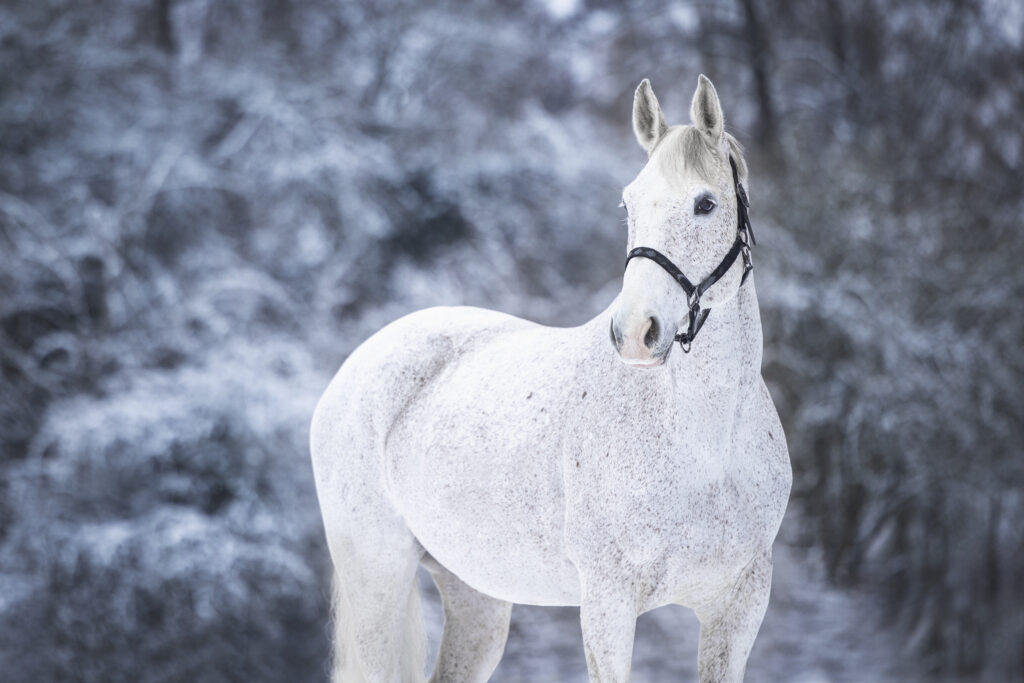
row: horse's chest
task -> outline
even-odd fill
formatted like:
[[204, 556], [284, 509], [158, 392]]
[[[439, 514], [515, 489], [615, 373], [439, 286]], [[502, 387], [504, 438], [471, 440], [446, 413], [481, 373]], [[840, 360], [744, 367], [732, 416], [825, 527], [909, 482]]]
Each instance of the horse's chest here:
[[772, 534], [760, 511], [760, 488], [749, 472], [725, 465], [733, 460], [726, 439], [717, 445], [712, 437], [684, 431], [683, 441], [659, 432], [643, 440], [632, 458], [615, 452], [614, 443], [571, 455], [566, 480], [567, 513], [566, 536], [570, 554], [578, 564], [611, 562], [618, 566], [602, 569], [636, 577], [641, 599], [651, 607], [670, 602], [688, 602], [690, 597], [714, 591], [724, 578], [743, 567]]

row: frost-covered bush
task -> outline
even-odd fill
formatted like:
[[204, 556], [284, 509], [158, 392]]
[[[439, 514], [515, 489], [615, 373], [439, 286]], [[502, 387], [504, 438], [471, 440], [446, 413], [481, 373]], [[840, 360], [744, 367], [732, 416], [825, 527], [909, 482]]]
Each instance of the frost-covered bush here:
[[74, 536], [49, 539], [59, 545], [38, 570], [38, 587], [8, 608], [5, 616], [18, 625], [0, 633], [0, 646], [5, 652], [5, 681], [68, 680], [141, 681], [174, 680], [219, 681], [241, 678], [261, 680], [316, 679], [321, 675], [326, 642], [324, 598], [316, 588], [323, 579], [312, 572], [302, 550], [281, 537], [268, 515], [213, 523], [207, 517], [188, 508], [158, 507], [153, 512], [131, 519], [77, 525]]
[[670, 121], [684, 121], [698, 70], [712, 76], [726, 105], [728, 126], [748, 146], [759, 293], [766, 332], [765, 371], [789, 435], [805, 542], [821, 548], [831, 579], [877, 595], [916, 656], [935, 672], [1019, 673], [1024, 570], [1021, 447], [1024, 437], [1021, 194], [1022, 46], [1009, 4], [996, 1], [819, 3], [752, 0], [691, 5], [643, 0], [627, 3], [304, 2], [176, 0], [83, 3], [16, 3], [0, 9], [0, 381], [0, 676], [6, 680], [321, 680], [326, 676], [328, 568], [306, 451], [306, 429], [315, 399], [346, 354], [377, 328], [416, 307], [463, 303], [489, 306], [549, 323], [575, 324], [602, 309], [616, 293], [626, 239], [615, 208], [621, 189], [645, 159], [628, 130], [632, 88], [651, 76]]
[[[301, 358], [278, 344], [256, 349], [240, 346], [209, 355], [217, 370], [187, 368], [171, 371], [160, 369], [134, 374], [131, 387], [102, 396], [72, 398], [52, 405], [27, 457], [6, 469], [13, 497], [12, 520], [5, 544], [7, 601], [0, 637], [0, 653], [6, 653], [8, 680], [224, 680], [239, 675], [262, 680], [289, 678], [316, 679], [322, 672], [326, 646], [326, 571], [315, 507], [297, 504], [315, 499], [300, 435], [295, 428], [310, 410], [313, 396]], [[275, 397], [291, 391], [293, 405], [281, 405]], [[245, 378], [261, 377], [261, 384], [251, 387]]]
[[[864, 143], [858, 146], [803, 130], [784, 140], [796, 162], [772, 181], [767, 209], [785, 246], [773, 268], [779, 284], [764, 293], [767, 319], [766, 372], [780, 395], [796, 471], [794, 494], [815, 520], [809, 534], [824, 550], [829, 573], [839, 584], [872, 586], [924, 667], [935, 673], [1020, 672], [1024, 665], [1017, 643], [1024, 642], [1024, 621], [1014, 607], [1022, 598], [1022, 522], [1024, 379], [1024, 320], [1016, 305], [1024, 291], [1024, 277], [1019, 267], [1024, 241], [1016, 227], [1024, 199], [1010, 169], [1019, 162], [1004, 148], [990, 145], [991, 135], [1001, 136], [1012, 151], [1024, 144], [1008, 101], [1024, 101], [1024, 77], [1004, 73], [1011, 46], [998, 38], [998, 16], [967, 6], [943, 11], [948, 40], [970, 51], [937, 67], [898, 61], [883, 72], [862, 74], [865, 93], [884, 92], [892, 107], [864, 103], [869, 109], [847, 119]], [[890, 50], [897, 40], [926, 60], [949, 47], [920, 43], [921, 7], [891, 14], [893, 22], [876, 40]], [[954, 95], [968, 79], [973, 83], [966, 96]], [[933, 85], [927, 92], [918, 87], [924, 73]], [[836, 170], [820, 174], [819, 163]]]

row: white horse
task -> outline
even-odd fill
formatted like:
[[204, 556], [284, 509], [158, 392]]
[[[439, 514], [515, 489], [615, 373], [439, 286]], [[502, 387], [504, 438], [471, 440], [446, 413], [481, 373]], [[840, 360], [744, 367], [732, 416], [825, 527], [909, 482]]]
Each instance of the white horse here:
[[[753, 279], [745, 278], [749, 259], [744, 190], [746, 167], [737, 142], [724, 131], [720, 101], [710, 81], [701, 75], [690, 111], [693, 124], [668, 127], [647, 79], [636, 90], [633, 115], [635, 135], [649, 154], [648, 163], [624, 191], [630, 253], [621, 293], [607, 310], [579, 328], [550, 328], [494, 311], [464, 307], [427, 309], [407, 316], [380, 330], [350, 355], [321, 398], [312, 421], [311, 444], [318, 494], [335, 573], [336, 681], [422, 681], [425, 661], [416, 572], [419, 563], [430, 571], [442, 594], [445, 622], [432, 681], [486, 681], [504, 652], [512, 604], [578, 605], [590, 681], [628, 681], [636, 618], [643, 612], [671, 603], [692, 607], [701, 622], [698, 669], [700, 681], [740, 681], [769, 599], [772, 545], [788, 502], [792, 473], [782, 428], [761, 374], [762, 334]], [[691, 287], [682, 272], [706, 278]], [[692, 351], [670, 354], [676, 340]]]

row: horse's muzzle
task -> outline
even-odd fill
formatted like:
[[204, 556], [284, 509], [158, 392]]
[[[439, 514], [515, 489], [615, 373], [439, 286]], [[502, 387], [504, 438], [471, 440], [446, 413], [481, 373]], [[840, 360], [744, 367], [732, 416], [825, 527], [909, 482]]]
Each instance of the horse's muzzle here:
[[656, 315], [645, 314], [641, 316], [630, 316], [624, 321], [620, 321], [619, 316], [612, 315], [610, 330], [610, 339], [623, 362], [634, 367], [655, 367], [664, 363], [670, 350], [674, 335], [668, 332], [664, 325]]

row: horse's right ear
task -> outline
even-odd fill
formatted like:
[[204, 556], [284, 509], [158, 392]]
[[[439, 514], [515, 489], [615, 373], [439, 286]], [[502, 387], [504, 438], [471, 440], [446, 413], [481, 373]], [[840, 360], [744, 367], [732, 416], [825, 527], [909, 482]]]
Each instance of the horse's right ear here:
[[699, 74], [698, 85], [693, 98], [691, 108], [691, 118], [694, 125], [706, 138], [713, 148], [718, 148], [721, 141], [724, 129], [724, 121], [721, 105], [716, 91], [712, 83], [704, 74]]
[[669, 131], [657, 99], [651, 87], [649, 80], [644, 78], [635, 91], [633, 114], [633, 125], [635, 134], [640, 145], [650, 154], [661, 138]]

